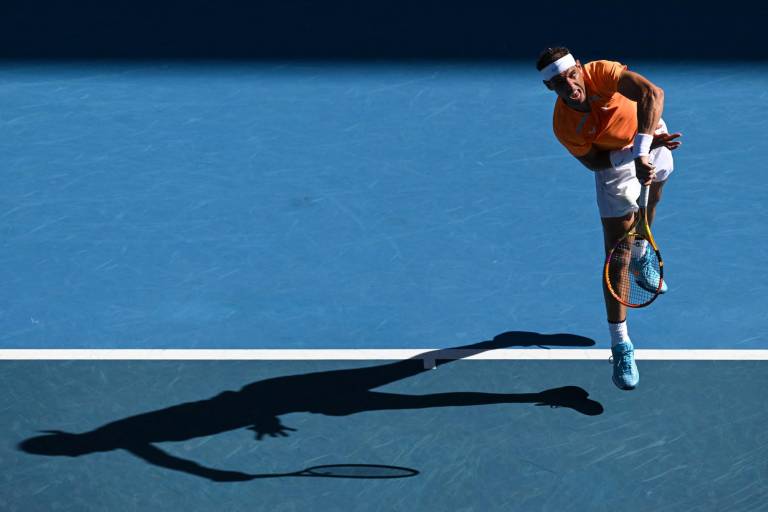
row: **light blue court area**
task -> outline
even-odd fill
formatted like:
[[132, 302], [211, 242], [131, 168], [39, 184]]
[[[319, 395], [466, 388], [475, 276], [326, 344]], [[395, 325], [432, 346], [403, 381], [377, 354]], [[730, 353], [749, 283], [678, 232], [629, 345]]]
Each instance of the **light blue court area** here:
[[[541, 85], [532, 64], [229, 64], [29, 64], [6, 62], [0, 70], [0, 152], [3, 156], [3, 185], [0, 189], [1, 260], [0, 345], [5, 348], [417, 348], [470, 343], [504, 331], [566, 332], [589, 337], [608, 347], [599, 277], [603, 250], [591, 175], [561, 148], [550, 131], [553, 95]], [[665, 121], [685, 137], [655, 228], [665, 261], [670, 292], [647, 309], [632, 315], [630, 331], [638, 348], [764, 348], [768, 346], [766, 213], [763, 179], [768, 80], [768, 66], [631, 62], [630, 66], [666, 89]]]

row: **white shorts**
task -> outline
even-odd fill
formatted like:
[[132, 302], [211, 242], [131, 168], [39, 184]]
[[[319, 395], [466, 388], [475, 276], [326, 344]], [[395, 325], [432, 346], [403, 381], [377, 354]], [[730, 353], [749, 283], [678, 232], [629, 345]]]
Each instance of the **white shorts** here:
[[[598, 206], [601, 217], [622, 217], [638, 210], [637, 200], [642, 186], [636, 178], [634, 161], [615, 168], [595, 172], [596, 196]], [[650, 151], [650, 163], [655, 166], [656, 174], [654, 181], [659, 182], [665, 181], [675, 168], [671, 151], [663, 146]], [[662, 119], [661, 126], [655, 133], [667, 133], [667, 127]]]

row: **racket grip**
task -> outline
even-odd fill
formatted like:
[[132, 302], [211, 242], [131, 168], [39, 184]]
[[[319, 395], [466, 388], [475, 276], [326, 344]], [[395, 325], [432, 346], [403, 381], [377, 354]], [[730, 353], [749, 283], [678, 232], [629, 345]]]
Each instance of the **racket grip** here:
[[649, 186], [642, 186], [640, 194], [638, 200], [638, 206], [641, 208], [646, 209], [648, 204], [649, 196]]

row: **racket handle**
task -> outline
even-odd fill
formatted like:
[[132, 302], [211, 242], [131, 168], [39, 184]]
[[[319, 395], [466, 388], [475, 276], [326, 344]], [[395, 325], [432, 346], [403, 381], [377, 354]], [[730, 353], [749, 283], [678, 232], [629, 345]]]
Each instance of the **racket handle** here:
[[649, 196], [649, 186], [642, 186], [640, 194], [638, 200], [638, 206], [643, 209], [647, 208]]

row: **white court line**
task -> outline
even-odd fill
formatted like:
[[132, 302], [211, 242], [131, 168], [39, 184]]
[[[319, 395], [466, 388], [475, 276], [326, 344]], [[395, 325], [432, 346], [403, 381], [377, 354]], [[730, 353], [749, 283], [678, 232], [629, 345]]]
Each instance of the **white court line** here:
[[[483, 351], [459, 349], [231, 349], [0, 349], [0, 360], [285, 360], [401, 360], [413, 358], [428, 360], [443, 359], [502, 360], [604, 360], [610, 356], [610, 349], [499, 349]], [[635, 354], [637, 360], [677, 360], [696, 361], [715, 360], [719, 361], [768, 360], [768, 350], [682, 349], [636, 349]]]

